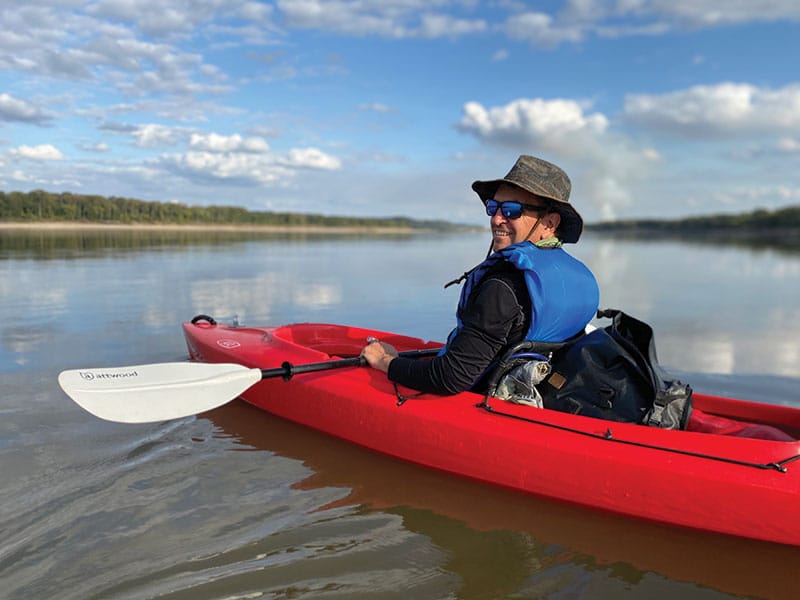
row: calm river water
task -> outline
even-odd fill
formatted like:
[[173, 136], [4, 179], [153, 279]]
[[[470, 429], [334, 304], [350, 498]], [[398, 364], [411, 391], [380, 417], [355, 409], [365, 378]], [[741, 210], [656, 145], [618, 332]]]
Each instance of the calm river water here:
[[[458, 290], [441, 285], [481, 260], [488, 244], [487, 234], [382, 237], [296, 236], [158, 232], [0, 232], [0, 598], [26, 599], [149, 598], [412, 598], [416, 599], [796, 597], [799, 550], [642, 523], [511, 493], [393, 461], [282, 421], [237, 401], [197, 417], [146, 425], [121, 425], [101, 421], [77, 407], [59, 389], [55, 380], [62, 369], [179, 361], [187, 357], [179, 325], [199, 312], [256, 326], [303, 321], [349, 323], [442, 340], [451, 327]], [[800, 406], [800, 250], [664, 241], [628, 241], [588, 235], [571, 250], [593, 269], [601, 285], [601, 306], [620, 308], [654, 325], [660, 361], [700, 391]]]

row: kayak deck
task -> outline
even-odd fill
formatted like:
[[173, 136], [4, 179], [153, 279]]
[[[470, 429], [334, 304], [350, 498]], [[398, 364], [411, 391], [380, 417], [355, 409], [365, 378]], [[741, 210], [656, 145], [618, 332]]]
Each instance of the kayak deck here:
[[[400, 459], [512, 489], [645, 519], [800, 546], [800, 459], [800, 442], [781, 442], [684, 431], [673, 431], [596, 419], [491, 400], [487, 409], [481, 396], [468, 392], [451, 396], [420, 395], [400, 387], [399, 393], [415, 397], [398, 407], [397, 392], [384, 374], [372, 369], [352, 368], [299, 375], [288, 381], [265, 379], [242, 394], [246, 401], [279, 416]], [[183, 324], [191, 359], [207, 362], [231, 362], [264, 369], [276, 367], [287, 361], [300, 364], [357, 356], [370, 335], [404, 350], [435, 348], [442, 344], [401, 335], [349, 326], [305, 323], [272, 328], [239, 328], [203, 322]], [[713, 415], [772, 425], [796, 437], [800, 430], [800, 409], [697, 394], [693, 397], [696, 408]]]

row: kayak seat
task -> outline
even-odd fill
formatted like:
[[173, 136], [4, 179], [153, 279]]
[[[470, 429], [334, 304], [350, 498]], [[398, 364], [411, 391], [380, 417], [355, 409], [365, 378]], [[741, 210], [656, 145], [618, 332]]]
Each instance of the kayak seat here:
[[797, 441], [792, 436], [773, 426], [736, 420], [706, 413], [696, 408], [691, 413], [686, 430], [696, 432], [739, 437], [761, 439], [775, 441]]

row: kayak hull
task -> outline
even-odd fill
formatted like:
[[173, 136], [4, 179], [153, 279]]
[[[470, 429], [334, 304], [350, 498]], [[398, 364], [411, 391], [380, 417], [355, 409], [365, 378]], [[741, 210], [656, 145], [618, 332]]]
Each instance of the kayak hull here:
[[[285, 382], [280, 378], [264, 379], [242, 394], [245, 401], [276, 415], [390, 456], [510, 489], [639, 518], [732, 535], [800, 546], [800, 459], [800, 444], [684, 431], [673, 431], [596, 419], [491, 400], [487, 409], [481, 396], [469, 392], [451, 396], [417, 395], [415, 391], [396, 387], [375, 369], [353, 367], [298, 375]], [[299, 324], [270, 328], [242, 328], [200, 321], [183, 325], [191, 359], [206, 362], [230, 362], [263, 369], [279, 367], [282, 363], [305, 364], [358, 355], [368, 336], [374, 336], [403, 350], [434, 348], [441, 344], [381, 331], [327, 324]], [[696, 394], [695, 407], [711, 414], [774, 425], [795, 436], [800, 432], [800, 409]], [[398, 392], [409, 399], [399, 405]]]

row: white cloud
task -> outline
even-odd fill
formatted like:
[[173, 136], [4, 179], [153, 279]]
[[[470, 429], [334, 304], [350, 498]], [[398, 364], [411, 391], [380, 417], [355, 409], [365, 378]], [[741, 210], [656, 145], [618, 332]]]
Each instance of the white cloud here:
[[575, 100], [563, 99], [548, 100], [538, 99], [517, 99], [503, 106], [487, 108], [476, 102], [469, 102], [463, 106], [464, 115], [458, 126], [460, 130], [494, 143], [517, 146], [533, 143], [545, 146], [549, 145], [562, 146], [575, 142], [580, 143], [582, 138], [595, 136], [603, 133], [608, 128], [608, 119], [600, 113], [584, 114], [583, 106]]
[[503, 30], [511, 39], [526, 41], [532, 44], [545, 47], [553, 47], [565, 42], [578, 42], [584, 37], [584, 28], [571, 24], [559, 24], [554, 18], [547, 14], [538, 12], [528, 12], [511, 16], [504, 25]]
[[35, 146], [22, 145], [16, 148], [9, 150], [8, 154], [13, 157], [33, 160], [38, 161], [42, 161], [63, 160], [63, 154], [51, 144], [44, 144]]
[[505, 49], [501, 49], [496, 51], [492, 55], [491, 60], [494, 62], [501, 62], [507, 60], [511, 54]]
[[[722, 210], [728, 212], [733, 211], [738, 212], [749, 211], [755, 208], [780, 207], [788, 205], [796, 205], [800, 199], [800, 187], [781, 183], [776, 184], [768, 183], [762, 184], [749, 182], [716, 187], [709, 190], [703, 194], [702, 203], [708, 207], [713, 206], [716, 211]], [[713, 212], [707, 208], [707, 212]]]
[[42, 125], [50, 121], [52, 117], [51, 115], [34, 104], [25, 100], [17, 98], [6, 93], [0, 94], [0, 121], [13, 121], [24, 122]]
[[486, 31], [490, 25], [482, 19], [466, 18], [434, 11], [440, 8], [453, 7], [452, 3], [445, 0], [407, 0], [388, 2], [384, 0], [277, 0], [276, 5], [290, 28], [327, 30], [343, 34], [359, 36], [378, 36], [394, 38], [427, 37], [452, 37]]
[[246, 0], [238, 10], [241, 17], [247, 20], [259, 22], [267, 22], [271, 18], [273, 11], [273, 7], [264, 3]]
[[191, 135], [190, 140], [190, 147], [196, 150], [212, 152], [245, 152], [264, 153], [269, 151], [269, 145], [262, 137], [254, 137], [244, 138], [238, 134], [227, 136], [220, 135], [215, 133], [203, 134], [196, 133]]
[[796, 138], [781, 138], [777, 143], [777, 147], [780, 152], [789, 153], [800, 153], [800, 141]]
[[179, 141], [179, 139], [185, 135], [185, 130], [181, 128], [171, 127], [158, 124], [145, 124], [134, 129], [131, 133], [135, 139], [135, 144], [140, 147], [145, 148], [173, 145]]
[[191, 151], [184, 154], [175, 156], [169, 159], [189, 173], [218, 179], [237, 180], [243, 183], [248, 182], [266, 184], [275, 184], [288, 174], [282, 167], [276, 165], [270, 160], [258, 155], [241, 153], [226, 153]]
[[800, 127], [800, 85], [791, 85], [778, 89], [759, 88], [750, 84], [738, 83], [722, 83], [715, 85], [705, 85], [660, 95], [628, 95], [625, 101], [625, 113], [628, 118], [640, 125], [692, 136], [725, 135], [748, 133], [768, 133], [782, 132], [788, 129]]
[[587, 112], [589, 105], [566, 99], [520, 99], [503, 106], [487, 108], [476, 102], [467, 103], [463, 109], [464, 116], [458, 126], [460, 130], [476, 137], [484, 143], [513, 149], [520, 153], [532, 153], [552, 160], [567, 170], [573, 180], [573, 190], [580, 189], [581, 202], [592, 202], [603, 219], [614, 219], [621, 209], [631, 204], [634, 198], [633, 187], [647, 172], [648, 167], [659, 162], [660, 154], [652, 148], [639, 148], [634, 141], [618, 133], [609, 131], [609, 119], [600, 112]]
[[11, 178], [17, 181], [26, 182], [33, 181], [33, 177], [26, 173], [20, 170], [14, 170], [11, 174]]
[[713, 26], [739, 23], [765, 21], [788, 20], [795, 21], [800, 20], [800, 4], [793, 0], [731, 0], [721, 3], [717, 0], [693, 0], [689, 2], [677, 2], [673, 0], [654, 0], [637, 2], [635, 8], [644, 11], [686, 22], [694, 26]]
[[96, 143], [85, 143], [80, 145], [80, 148], [88, 152], [104, 153], [110, 151], [110, 147], [104, 142], [98, 142]]
[[360, 35], [386, 35], [394, 37], [402, 37], [406, 34], [404, 27], [388, 15], [370, 3], [365, 6], [342, 0], [325, 1], [321, 0], [277, 0], [276, 5], [282, 13], [290, 27], [305, 29], [325, 29], [345, 33]]
[[[237, 146], [232, 143], [237, 136], [218, 136], [215, 141], [195, 139], [196, 143], [191, 150], [185, 153], [164, 156], [157, 162], [161, 167], [190, 178], [197, 177], [215, 180], [223, 180], [242, 185], [264, 185], [270, 187], [278, 187], [286, 185], [295, 177], [300, 169], [311, 169], [323, 171], [334, 171], [341, 168], [341, 160], [316, 148], [291, 149], [285, 156], [263, 150], [258, 152], [246, 149], [241, 143]], [[196, 149], [205, 146], [205, 150]]]
[[645, 148], [642, 152], [642, 156], [645, 160], [655, 162], [662, 160], [663, 157], [661, 155], [658, 151], [652, 148]]
[[370, 111], [380, 113], [386, 113], [395, 112], [395, 110], [389, 106], [381, 103], [376, 102], [369, 104], [362, 104], [358, 106], [358, 109], [364, 111]]
[[670, 0], [567, 0], [560, 12], [547, 13], [530, 11], [526, 5], [511, 3], [507, 5], [512, 12], [500, 28], [512, 39], [521, 40], [540, 47], [552, 48], [565, 43], [579, 43], [592, 35], [608, 38], [663, 35], [673, 31], [681, 31], [748, 23], [779, 21], [800, 21], [800, 5], [793, 0], [731, 0], [721, 3], [717, 0], [678, 1]]
[[134, 25], [138, 29], [150, 36], [166, 38], [174, 38], [188, 33], [216, 19], [223, 21], [241, 18], [264, 25], [269, 23], [272, 12], [272, 6], [247, 0], [196, 0], [188, 1], [152, 0], [100, 0], [88, 6], [86, 12], [91, 15], [107, 20], [116, 21]]
[[289, 153], [287, 162], [293, 166], [297, 167], [318, 169], [330, 171], [340, 169], [342, 165], [340, 159], [331, 155], [327, 154], [316, 148], [305, 148], [301, 149], [292, 149]]
[[444, 14], [426, 14], [421, 16], [421, 21], [419, 33], [422, 37], [432, 38], [447, 37], [453, 37], [486, 31], [488, 27], [487, 23], [483, 20], [455, 18]]
[[145, 0], [134, 2], [126, 0], [110, 0], [93, 3], [83, 7], [66, 7], [65, 3], [37, 2], [33, 0], [15, 10], [0, 10], [0, 29], [5, 33], [0, 40], [0, 70], [64, 80], [80, 81], [88, 84], [100, 82], [131, 96], [141, 95], [143, 91], [156, 90], [162, 93], [184, 96], [200, 93], [219, 93], [231, 89], [219, 81], [219, 74], [214, 66], [204, 62], [200, 55], [171, 44], [157, 41], [162, 36], [178, 40], [183, 36], [201, 34], [200, 25], [207, 23], [215, 14], [235, 16], [237, 5], [241, 10], [246, 2], [210, 0], [194, 2]]

